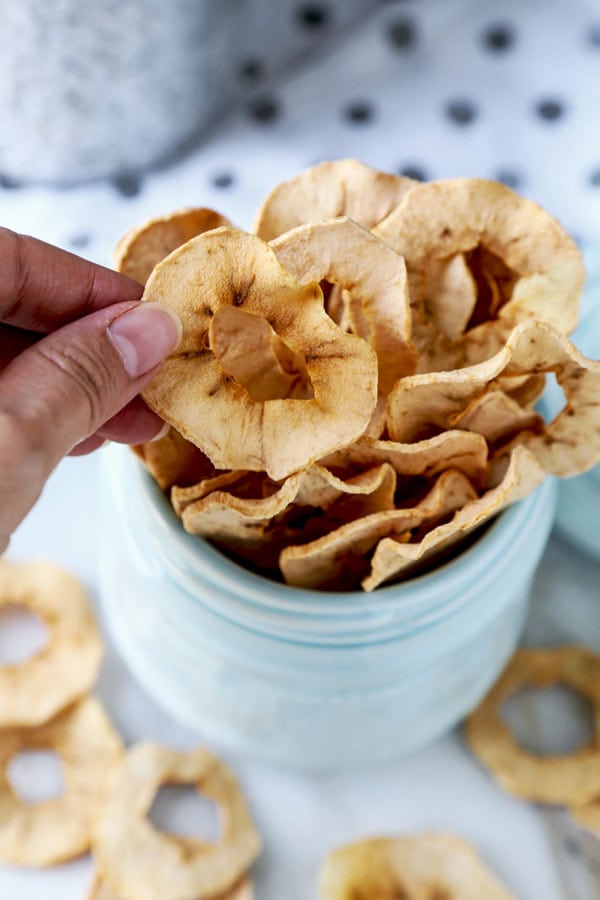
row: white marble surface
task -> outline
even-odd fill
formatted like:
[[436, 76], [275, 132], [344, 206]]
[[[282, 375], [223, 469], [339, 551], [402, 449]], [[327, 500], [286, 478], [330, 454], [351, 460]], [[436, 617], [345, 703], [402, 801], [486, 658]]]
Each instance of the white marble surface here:
[[[522, 900], [596, 900], [600, 895], [600, 851], [595, 841], [570, 825], [566, 812], [543, 810], [511, 798], [496, 787], [466, 749], [459, 731], [415, 755], [380, 769], [349, 774], [310, 776], [277, 770], [242, 759], [230, 759], [244, 786], [264, 839], [265, 850], [255, 869], [256, 900], [309, 900], [315, 896], [315, 880], [320, 861], [333, 846], [368, 835], [439, 829], [453, 831], [475, 842], [489, 864]], [[12, 540], [9, 556], [16, 560], [46, 558], [65, 566], [82, 578], [97, 603], [96, 554], [100, 484], [97, 458], [66, 460], [53, 475], [39, 503]], [[526, 637], [532, 643], [582, 642], [600, 651], [600, 566], [555, 540], [549, 545], [533, 587], [533, 610]], [[203, 738], [185, 731], [160, 710], [137, 687], [109, 645], [98, 690], [128, 743], [148, 736], [179, 747], [194, 746]], [[85, 859], [41, 873], [0, 867], [0, 899], [5, 900], [78, 900], [84, 898], [91, 873], [91, 861]], [[579, 734], [580, 726], [553, 703], [525, 710], [527, 731], [550, 731], [554, 741], [565, 738], [565, 726]], [[181, 812], [178, 820], [167, 814], [163, 824], [189, 823], [190, 815]], [[44, 769], [36, 775], [43, 781]]]

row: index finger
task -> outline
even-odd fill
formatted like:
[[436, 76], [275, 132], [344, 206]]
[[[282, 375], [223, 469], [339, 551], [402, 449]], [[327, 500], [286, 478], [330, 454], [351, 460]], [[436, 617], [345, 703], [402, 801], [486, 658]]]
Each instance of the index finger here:
[[48, 333], [90, 313], [119, 302], [140, 300], [144, 288], [132, 279], [32, 237], [22, 235], [0, 227], [0, 322], [35, 332]]

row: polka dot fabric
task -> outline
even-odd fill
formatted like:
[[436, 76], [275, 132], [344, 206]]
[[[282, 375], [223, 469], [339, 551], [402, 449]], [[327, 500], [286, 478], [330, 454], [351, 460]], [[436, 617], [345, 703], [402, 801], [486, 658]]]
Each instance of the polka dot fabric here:
[[370, 14], [360, 17], [364, 2], [272, 2], [255, 3], [254, 18], [236, 63], [240, 104], [200, 145], [165, 168], [142, 175], [124, 171], [108, 181], [63, 191], [42, 187], [26, 187], [0, 172], [1, 224], [31, 232], [105, 262], [117, 237], [135, 221], [185, 205], [212, 205], [239, 224], [248, 227], [261, 198], [275, 183], [320, 160], [354, 156], [378, 168], [423, 180], [470, 175], [497, 179], [548, 207], [579, 240], [600, 241], [600, 9], [596, 0], [506, 0], [500, 5], [471, 0], [402, 0], [372, 4]]

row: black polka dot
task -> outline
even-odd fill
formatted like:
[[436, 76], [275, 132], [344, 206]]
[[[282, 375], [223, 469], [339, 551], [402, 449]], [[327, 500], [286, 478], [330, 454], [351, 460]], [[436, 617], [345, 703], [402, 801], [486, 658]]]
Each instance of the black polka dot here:
[[88, 246], [91, 242], [91, 235], [84, 232], [83, 232], [72, 235], [69, 240], [69, 244], [72, 248], [77, 249], [82, 249]]
[[549, 122], [561, 118], [564, 113], [564, 106], [561, 100], [553, 98], [547, 98], [537, 102], [535, 106], [535, 113], [542, 119]]
[[132, 198], [140, 194], [142, 189], [143, 181], [140, 175], [128, 172], [124, 172], [115, 176], [112, 180], [112, 184], [123, 197]]
[[280, 116], [280, 107], [278, 102], [274, 97], [265, 95], [256, 98], [249, 103], [248, 108], [248, 113], [252, 119], [258, 122], [265, 123], [275, 120]]
[[13, 190], [21, 188], [23, 186], [22, 182], [16, 179], [6, 175], [0, 173], [0, 188], [8, 190]]
[[398, 174], [411, 179], [419, 181], [428, 181], [428, 176], [425, 170], [419, 165], [410, 163], [401, 167], [398, 171]]
[[368, 101], [362, 100], [354, 100], [347, 104], [343, 111], [344, 117], [350, 122], [354, 124], [365, 124], [369, 122], [374, 118], [375, 112], [373, 106]]
[[600, 187], [600, 168], [597, 168], [590, 173], [589, 178], [589, 182], [590, 186], [596, 188]]
[[416, 44], [417, 36], [416, 26], [411, 18], [402, 18], [390, 22], [387, 29], [388, 38], [393, 47], [399, 50], [407, 50], [412, 48]]
[[222, 172], [214, 175], [212, 179], [212, 183], [214, 187], [221, 189], [225, 189], [229, 188], [233, 185], [235, 180], [233, 174], [229, 172]]
[[521, 188], [523, 184], [523, 178], [521, 174], [515, 170], [506, 168], [508, 169], [500, 169], [494, 176], [494, 180], [498, 181], [513, 190], [517, 190]]
[[325, 26], [330, 22], [331, 16], [329, 8], [324, 4], [305, 4], [296, 9], [296, 21], [303, 27], [307, 29], [316, 30]]
[[600, 23], [596, 24], [596, 23], [589, 27], [587, 34], [587, 38], [588, 42], [592, 47], [600, 49]]
[[239, 68], [239, 74], [241, 79], [249, 83], [255, 84], [264, 78], [266, 70], [264, 63], [259, 58], [255, 58], [251, 59], [248, 59], [242, 62]]
[[445, 112], [448, 118], [454, 123], [462, 126], [467, 125], [473, 122], [477, 116], [477, 108], [470, 100], [464, 99], [455, 99], [447, 102], [445, 106]]
[[513, 27], [507, 23], [496, 23], [487, 27], [483, 33], [482, 38], [485, 48], [493, 52], [505, 52], [513, 46], [515, 39], [515, 33]]

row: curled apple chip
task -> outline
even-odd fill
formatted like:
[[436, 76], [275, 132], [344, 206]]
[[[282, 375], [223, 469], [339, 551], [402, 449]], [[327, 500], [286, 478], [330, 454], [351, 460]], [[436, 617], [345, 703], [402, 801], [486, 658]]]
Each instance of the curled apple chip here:
[[[574, 242], [551, 215], [536, 204], [520, 196], [499, 183], [471, 178], [458, 178], [416, 186], [407, 193], [397, 208], [373, 230], [406, 259], [414, 328], [413, 338], [421, 355], [420, 371], [455, 368], [487, 359], [500, 349], [509, 331], [523, 320], [537, 319], [547, 322], [566, 334], [577, 325], [584, 270], [580, 252]], [[436, 322], [429, 312], [427, 289], [427, 267], [437, 260], [445, 260], [459, 253], [465, 255], [478, 287], [477, 301], [464, 333], [453, 341], [445, 335], [438, 310]]]
[[501, 390], [490, 390], [470, 402], [466, 407], [453, 421], [453, 428], [462, 429], [482, 435], [491, 445], [523, 432], [541, 432], [544, 425], [544, 419], [535, 410], [522, 406]]
[[455, 340], [461, 336], [467, 328], [477, 302], [477, 286], [473, 275], [468, 266], [464, 254], [456, 254], [445, 258], [433, 259], [425, 266], [427, 309], [435, 329], [451, 340]]
[[395, 472], [385, 463], [345, 480], [337, 477], [324, 467], [317, 465], [288, 477], [275, 493], [259, 498], [244, 498], [225, 491], [216, 491], [197, 501], [189, 504], [182, 510], [182, 519], [185, 529], [189, 532], [224, 542], [243, 542], [252, 541], [264, 534], [271, 521], [284, 513], [292, 506], [326, 508], [342, 495], [370, 495], [387, 485], [388, 507], [392, 505], [395, 485]]
[[319, 900], [351, 900], [383, 898], [411, 898], [429, 900], [515, 900], [515, 896], [488, 870], [471, 844], [454, 835], [441, 833], [425, 833], [417, 835], [372, 838], [344, 846], [330, 853], [323, 863], [319, 877]]
[[408, 477], [421, 477], [430, 478], [447, 469], [456, 469], [476, 481], [484, 476], [488, 459], [488, 450], [486, 440], [482, 435], [472, 432], [457, 430], [449, 430], [431, 438], [413, 443], [399, 443], [394, 441], [377, 439], [366, 436], [348, 447], [333, 453], [321, 460], [322, 464], [329, 467], [343, 467], [389, 463], [398, 475]]
[[118, 242], [113, 252], [113, 265], [117, 270], [141, 283], [145, 284], [156, 264], [178, 247], [192, 238], [207, 231], [223, 226], [232, 225], [228, 219], [212, 209], [206, 208], [185, 208], [166, 215], [153, 218], [129, 230]]
[[[0, 743], [0, 856], [2, 862], [23, 866], [39, 867], [60, 863], [85, 853], [90, 848], [93, 817], [99, 802], [105, 779], [123, 755], [123, 746], [100, 704], [95, 698], [87, 697], [43, 725], [33, 728], [4, 729]], [[32, 750], [51, 750], [57, 754], [62, 763], [65, 787], [62, 796], [34, 804], [25, 803], [13, 790], [6, 773], [10, 760], [21, 752]]]
[[[217, 895], [211, 896], [210, 900], [254, 900], [254, 894], [252, 883], [249, 878], [245, 877], [229, 891]], [[103, 881], [100, 875], [95, 874], [93, 881], [87, 900], [121, 900], [121, 898], [117, 897]], [[208, 898], [199, 898], [199, 900], [208, 900]]]
[[425, 498], [412, 507], [386, 510], [355, 518], [314, 541], [301, 545], [285, 547], [280, 556], [280, 567], [287, 583], [299, 587], [315, 589], [348, 589], [359, 586], [361, 578], [369, 571], [369, 554], [382, 539], [394, 535], [400, 541], [409, 540], [412, 534], [426, 523], [435, 523], [477, 496], [474, 489], [466, 477], [460, 473], [450, 470], [441, 474]]
[[373, 169], [354, 159], [344, 159], [319, 163], [275, 187], [265, 198], [255, 218], [252, 230], [267, 242], [299, 225], [314, 223], [344, 215], [370, 230], [400, 204], [402, 197], [418, 183], [410, 178], [386, 173]]
[[[351, 219], [341, 217], [315, 224], [301, 225], [269, 243], [284, 267], [301, 282], [326, 281], [349, 291], [349, 311], [354, 332], [369, 342], [377, 354], [379, 371], [379, 392], [386, 396], [400, 376], [414, 373], [416, 366], [416, 353], [410, 339], [411, 324], [405, 263], [403, 259], [385, 243]], [[360, 327], [356, 327], [356, 309], [359, 314]]]
[[[142, 395], [150, 407], [205, 453], [217, 468], [263, 471], [278, 481], [359, 437], [369, 423], [377, 398], [377, 360], [373, 349], [361, 338], [343, 333], [324, 311], [322, 293], [317, 283], [302, 285], [282, 267], [271, 248], [256, 236], [225, 227], [199, 236], [176, 250], [153, 270], [143, 297], [176, 310], [183, 322], [183, 340], [174, 354], [168, 358]], [[303, 357], [313, 396], [309, 399], [282, 398], [254, 401], [244, 386], [227, 373], [213, 351], [213, 337], [220, 315], [235, 306], [247, 315], [262, 317], [292, 352]]]
[[[179, 900], [195, 897], [218, 897], [236, 886], [260, 852], [260, 841], [238, 783], [229, 769], [204, 748], [183, 754], [146, 740], [130, 749], [111, 778], [111, 784], [98, 813], [95, 830], [94, 854], [104, 882], [121, 900]], [[165, 783], [194, 785], [198, 791], [216, 804], [221, 814], [222, 832], [216, 842], [211, 843], [164, 833], [155, 828], [147, 817], [158, 788]]]
[[95, 682], [103, 654], [102, 642], [83, 586], [70, 574], [52, 564], [41, 562], [18, 565], [0, 559], [0, 607], [11, 605], [25, 608], [41, 619], [47, 628], [48, 636], [44, 646], [35, 654], [21, 663], [0, 666], [0, 727], [40, 725], [86, 693]]
[[403, 542], [385, 536], [377, 545], [371, 561], [371, 571], [362, 581], [363, 589], [370, 591], [382, 584], [408, 574], [417, 567], [446, 551], [506, 507], [528, 495], [543, 482], [545, 473], [533, 455], [525, 447], [517, 447], [510, 453], [508, 466], [504, 475], [497, 486], [485, 492], [481, 497], [471, 496], [455, 506], [456, 511], [451, 520], [429, 530], [422, 539], [412, 543], [408, 540]]
[[174, 485], [184, 486], [195, 483], [212, 475], [215, 470], [211, 462], [205, 454], [182, 436], [174, 428], [170, 428], [165, 436], [157, 440], [138, 445], [133, 445], [131, 449], [142, 462], [160, 487], [165, 491]]
[[566, 404], [553, 421], [543, 427], [519, 433], [512, 443], [526, 447], [548, 474], [566, 477], [585, 471], [600, 461], [600, 363], [586, 358], [556, 329], [543, 322], [523, 322], [511, 332], [503, 349], [490, 359], [476, 365], [450, 372], [441, 372], [412, 376], [400, 380], [388, 399], [387, 422], [390, 434], [396, 441], [411, 441], [454, 425], [470, 404], [495, 387], [498, 378], [503, 376], [536, 374], [553, 371], [566, 396]]
[[[479, 759], [507, 791], [534, 802], [575, 806], [593, 801], [600, 796], [600, 754], [598, 750], [600, 731], [598, 711], [600, 707], [600, 656], [583, 647], [565, 646], [548, 649], [519, 649], [499, 679], [479, 706], [467, 720], [466, 735], [470, 747]], [[595, 732], [591, 742], [569, 754], [561, 755], [537, 755], [522, 748], [517, 742], [508, 726], [501, 717], [500, 708], [511, 696], [524, 687], [546, 688], [559, 684], [564, 684], [581, 694], [594, 705]]]

